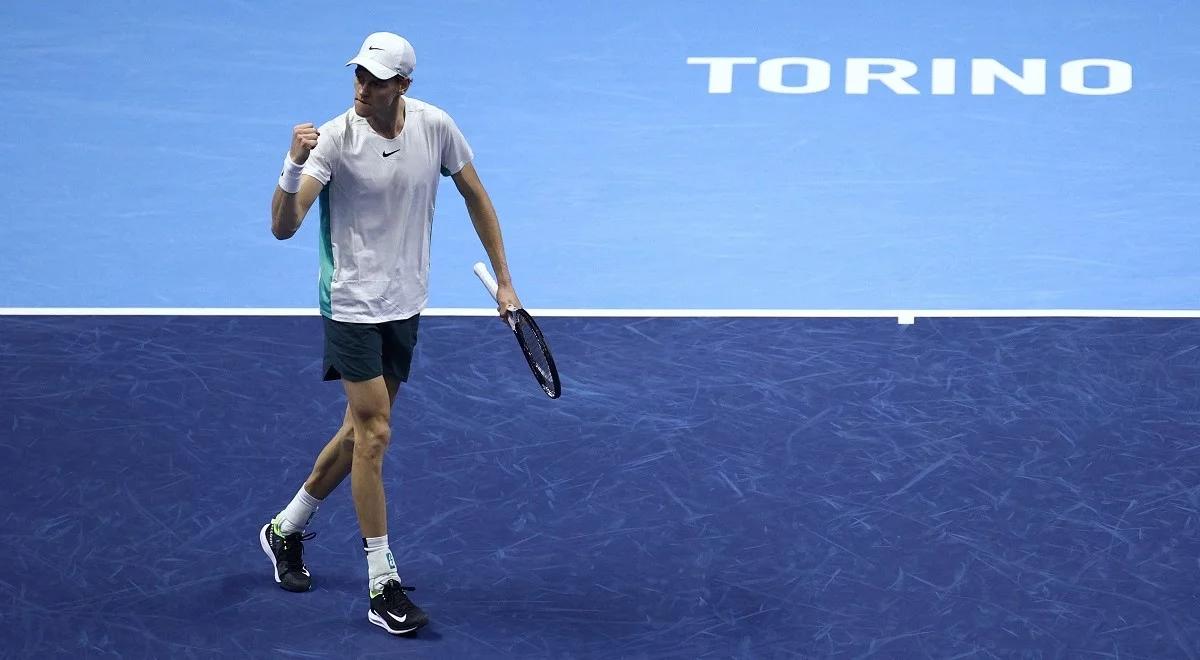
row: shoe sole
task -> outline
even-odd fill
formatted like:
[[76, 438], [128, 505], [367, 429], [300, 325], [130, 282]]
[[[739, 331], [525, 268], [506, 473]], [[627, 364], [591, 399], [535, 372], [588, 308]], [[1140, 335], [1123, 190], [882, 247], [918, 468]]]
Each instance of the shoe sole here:
[[382, 618], [374, 612], [374, 610], [368, 609], [368, 618], [369, 622], [382, 628], [389, 633], [395, 635], [400, 635], [413, 633], [428, 623], [428, 620], [416, 622], [411, 628], [400, 630], [393, 629], [386, 624]]
[[282, 583], [281, 579], [278, 573], [278, 569], [275, 557], [267, 540], [267, 536], [268, 530], [272, 523], [268, 522], [260, 531], [258, 537], [260, 542], [260, 546], [268, 558], [271, 564], [275, 582], [283, 589], [295, 593], [301, 593], [309, 589], [298, 590], [290, 589]]

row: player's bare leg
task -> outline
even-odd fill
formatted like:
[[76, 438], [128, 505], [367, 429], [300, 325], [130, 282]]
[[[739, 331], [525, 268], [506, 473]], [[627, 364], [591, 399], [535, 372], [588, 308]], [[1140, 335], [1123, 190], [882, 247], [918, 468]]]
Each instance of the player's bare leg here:
[[370, 605], [368, 620], [395, 635], [412, 632], [429, 622], [427, 615], [409, 600], [405, 592], [411, 588], [402, 586], [393, 555], [388, 547], [386, 501], [382, 480], [383, 459], [391, 440], [389, 388], [383, 376], [362, 382], [343, 381], [348, 397], [354, 438], [351, 477], [352, 492], [368, 560]]
[[[318, 455], [312, 470], [304, 485], [306, 491], [322, 501], [339, 486], [345, 478], [351, 474], [354, 448], [354, 426], [349, 403], [348, 403], [342, 425]], [[393, 378], [385, 377], [389, 401], [389, 409], [393, 405], [398, 393], [400, 382]]]
[[[349, 403], [341, 426], [319, 454], [309, 475], [302, 488], [285, 508], [261, 529], [259, 535], [260, 545], [272, 562], [276, 582], [285, 590], [297, 592], [307, 591], [311, 588], [312, 580], [303, 558], [304, 541], [312, 537], [304, 534], [307, 525], [323, 500], [350, 474], [353, 466], [354, 436], [353, 422]], [[390, 407], [396, 397], [400, 382], [389, 378], [386, 382]]]

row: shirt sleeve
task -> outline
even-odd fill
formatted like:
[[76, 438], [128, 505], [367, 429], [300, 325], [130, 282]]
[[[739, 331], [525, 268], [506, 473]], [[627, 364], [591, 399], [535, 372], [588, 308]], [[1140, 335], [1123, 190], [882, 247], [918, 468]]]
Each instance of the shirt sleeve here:
[[473, 153], [465, 138], [452, 118], [443, 112], [442, 121], [441, 176], [451, 176], [461, 171], [473, 158]]
[[338, 151], [337, 146], [338, 136], [334, 129], [335, 123], [331, 121], [321, 126], [318, 130], [319, 134], [316, 147], [311, 151], [301, 173], [314, 178], [324, 185], [328, 184], [334, 173]]

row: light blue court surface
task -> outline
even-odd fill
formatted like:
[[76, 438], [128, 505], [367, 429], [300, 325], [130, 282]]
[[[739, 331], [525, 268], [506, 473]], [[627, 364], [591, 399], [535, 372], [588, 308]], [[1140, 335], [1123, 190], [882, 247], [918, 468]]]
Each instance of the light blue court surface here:
[[[369, 31], [391, 29], [409, 36], [419, 55], [413, 93], [454, 115], [477, 152], [477, 165], [500, 211], [520, 294], [530, 306], [577, 308], [1011, 308], [1196, 309], [1200, 164], [1198, 4], [1186, 2], [950, 2], [564, 3], [360, 3], [352, 9], [302, 1], [276, 4], [243, 2], [9, 3], [0, 8], [0, 112], [6, 257], [0, 261], [0, 306], [315, 307], [317, 265], [315, 219], [284, 244], [267, 232], [269, 199], [293, 123], [327, 120], [351, 104], [351, 72], [342, 67]], [[446, 181], [434, 233], [433, 306], [483, 306], [486, 302], [468, 269], [482, 255], [459, 199]], [[756, 64], [735, 66], [730, 94], [708, 94], [708, 66], [686, 63], [689, 57], [811, 58], [831, 63], [831, 89], [815, 94], [776, 94], [759, 89]], [[1132, 67], [1132, 90], [1093, 97], [1062, 91], [1061, 65], [1080, 59], [1114, 59]], [[1024, 58], [1046, 60], [1045, 94], [1026, 96], [1002, 81], [990, 96], [971, 94], [971, 59], [992, 58], [1019, 72]], [[915, 63], [914, 95], [900, 95], [876, 81], [864, 96], [845, 93], [847, 58], [890, 58]], [[956, 94], [933, 95], [933, 58], [957, 61]], [[1104, 68], [1090, 68], [1081, 84], [1101, 89], [1110, 82]], [[778, 82], [793, 87], [805, 84], [804, 69], [791, 66]]]

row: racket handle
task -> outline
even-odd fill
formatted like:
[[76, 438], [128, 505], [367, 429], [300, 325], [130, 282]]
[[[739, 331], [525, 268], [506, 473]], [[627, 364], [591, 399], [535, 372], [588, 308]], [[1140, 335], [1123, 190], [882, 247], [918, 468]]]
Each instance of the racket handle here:
[[493, 299], [497, 300], [498, 285], [483, 262], [477, 262], [473, 267], [474, 272], [486, 288]]

